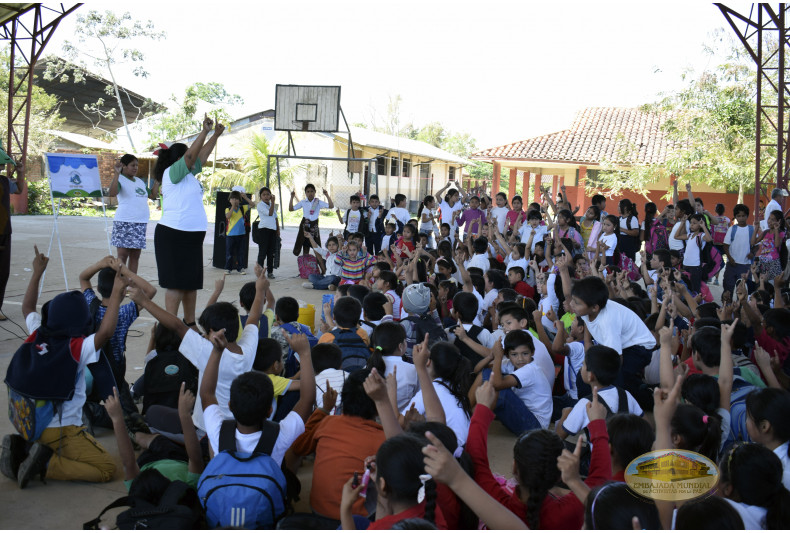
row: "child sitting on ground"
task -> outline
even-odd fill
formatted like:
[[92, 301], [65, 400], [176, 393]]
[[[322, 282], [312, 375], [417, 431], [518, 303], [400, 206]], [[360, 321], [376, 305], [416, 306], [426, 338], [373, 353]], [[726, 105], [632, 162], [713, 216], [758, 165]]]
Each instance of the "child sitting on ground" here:
[[402, 325], [394, 322], [388, 322], [377, 326], [370, 341], [375, 347], [367, 366], [368, 369], [375, 368], [380, 376], [386, 377], [393, 373], [397, 374], [397, 410], [402, 411], [408, 408], [408, 403], [416, 394], [419, 389], [418, 376], [413, 363], [403, 361], [403, 356], [406, 351], [406, 334]]
[[330, 331], [325, 332], [319, 339], [317, 343], [333, 343], [339, 346], [342, 352], [342, 369], [350, 372], [357, 369], [365, 367], [370, 356], [369, 340], [367, 334], [359, 325], [362, 307], [359, 301], [350, 296], [345, 296], [336, 300], [332, 314], [333, 321], [336, 326]]
[[[278, 343], [272, 339], [263, 339], [259, 341], [252, 370], [267, 374], [272, 382], [274, 393], [273, 399], [271, 420], [278, 422], [288, 414], [300, 397], [301, 383], [299, 379], [282, 377], [283, 369], [283, 364]], [[283, 397], [283, 401], [279, 400]]]
[[[312, 360], [316, 377], [316, 402], [318, 410], [322, 408], [332, 414], [337, 409], [339, 409], [342, 401], [342, 389], [348, 375], [348, 373], [341, 369], [342, 363], [342, 350], [335, 344], [318, 344], [312, 348]], [[334, 405], [323, 406], [323, 400], [325, 393], [330, 389], [337, 391], [337, 398]]]
[[307, 335], [309, 340], [315, 342], [309, 326], [298, 322], [299, 314], [299, 305], [297, 300], [292, 297], [287, 296], [279, 298], [276, 302], [274, 310], [275, 314], [275, 323], [271, 330], [271, 338], [278, 342], [281, 348], [283, 365], [288, 376], [295, 374], [298, 369], [298, 363], [287, 339], [287, 334], [301, 333]]
[[360, 254], [360, 248], [358, 244], [355, 240], [349, 240], [346, 246], [345, 252], [338, 253], [334, 259], [335, 263], [340, 269], [340, 284], [357, 284], [363, 279], [367, 269], [375, 263], [375, 258], [366, 252]]
[[378, 292], [371, 292], [365, 296], [362, 302], [363, 314], [363, 320], [361, 326], [370, 337], [372, 335], [374, 328], [383, 322], [392, 321], [393, 319], [392, 314], [386, 311], [391, 305], [386, 295]]
[[320, 290], [335, 290], [336, 286], [340, 284], [340, 279], [342, 268], [336, 261], [339, 245], [337, 237], [328, 237], [325, 248], [317, 244], [312, 236], [309, 232], [305, 232], [305, 236], [309, 241], [312, 248], [321, 255], [325, 262], [326, 267], [326, 271], [324, 275], [318, 274], [309, 274], [309, 281], [302, 284], [304, 288]]

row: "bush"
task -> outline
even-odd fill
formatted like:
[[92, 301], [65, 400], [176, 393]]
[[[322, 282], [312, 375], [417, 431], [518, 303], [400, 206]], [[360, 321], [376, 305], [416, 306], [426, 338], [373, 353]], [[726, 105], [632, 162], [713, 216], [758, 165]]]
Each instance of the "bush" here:
[[[47, 178], [34, 181], [27, 182], [28, 190], [28, 214], [35, 215], [49, 215], [53, 214], [49, 181]], [[63, 215], [86, 216], [102, 216], [101, 207], [97, 207], [91, 203], [95, 200], [91, 198], [64, 198], [60, 200], [60, 208], [59, 213]], [[111, 207], [107, 206], [107, 215], [110, 216], [114, 215], [115, 206]]]

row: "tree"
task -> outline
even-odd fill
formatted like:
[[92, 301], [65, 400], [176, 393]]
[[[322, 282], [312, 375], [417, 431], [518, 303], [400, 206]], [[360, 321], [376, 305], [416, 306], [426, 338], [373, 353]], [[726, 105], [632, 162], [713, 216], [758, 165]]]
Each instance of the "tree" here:
[[[145, 22], [133, 20], [129, 12], [118, 15], [108, 10], [103, 13], [92, 9], [84, 16], [78, 15], [76, 30], [77, 42], [65, 41], [63, 45], [63, 54], [65, 59], [56, 58], [48, 62], [45, 78], [49, 80], [58, 79], [62, 82], [84, 83], [90, 65], [108, 76], [111, 82], [105, 89], [106, 94], [115, 100], [113, 105], [101, 98], [91, 104], [86, 104], [82, 111], [90, 118], [94, 128], [110, 133], [101, 126], [102, 119], [113, 119], [119, 111], [132, 149], [136, 151], [127, 121], [124, 100], [121, 94], [123, 90], [117, 83], [114, 68], [119, 65], [130, 63], [134, 65], [133, 72], [135, 76], [148, 77], [148, 72], [143, 68], [144, 54], [138, 49], [125, 46], [131, 40], [142, 38], [158, 40], [164, 37], [165, 33], [156, 30], [152, 21]], [[150, 104], [139, 107], [133, 105], [131, 98], [126, 98], [127, 104], [137, 108], [139, 118], [145, 115], [146, 109]], [[73, 74], [69, 77], [68, 70], [74, 66]]]
[[165, 113], [155, 115], [146, 120], [150, 128], [147, 140], [149, 145], [155, 145], [159, 142], [184, 138], [199, 131], [201, 122], [202, 113], [207, 113], [220, 122], [227, 123], [232, 122], [232, 118], [225, 106], [230, 106], [244, 104], [241, 96], [229, 93], [221, 82], [196, 82], [186, 88], [183, 98], [179, 101], [174, 94], [170, 97], [170, 101], [175, 104], [175, 108]]
[[601, 162], [604, 168], [593, 185], [606, 189], [614, 195], [626, 189], [646, 194], [647, 185], [671, 173], [683, 181], [703, 183], [722, 190], [738, 190], [741, 196], [745, 189], [754, 188], [754, 148], [756, 135], [755, 72], [751, 58], [731, 39], [725, 40], [720, 31], [713, 46], [706, 46], [705, 51], [712, 57], [718, 53], [718, 47], [723, 44], [729, 47], [725, 62], [700, 73], [689, 71], [682, 76], [686, 84], [680, 91], [663, 95], [659, 101], [642, 107], [643, 111], [667, 114], [662, 128], [670, 147], [664, 165], [648, 165], [636, 163], [637, 147], [624, 144], [614, 160]]
[[[28, 144], [28, 156], [41, 154], [50, 150], [54, 137], [46, 130], [57, 130], [64, 121], [59, 115], [59, 105], [56, 97], [48, 94], [42, 89], [34, 85], [32, 94]], [[7, 50], [2, 50], [0, 54], [0, 109], [7, 110], [8, 106], [9, 76], [10, 68], [10, 56]], [[0, 125], [0, 138], [7, 139], [9, 133], [7, 120], [1, 120]], [[14, 110], [19, 108], [15, 105]]]
[[448, 132], [440, 122], [436, 121], [427, 124], [418, 130], [416, 137], [417, 140], [422, 141], [437, 147], [442, 148], [448, 137]]
[[441, 148], [449, 152], [465, 158], [468, 158], [473, 152], [477, 151], [476, 139], [475, 139], [468, 133], [448, 133], [442, 144]]

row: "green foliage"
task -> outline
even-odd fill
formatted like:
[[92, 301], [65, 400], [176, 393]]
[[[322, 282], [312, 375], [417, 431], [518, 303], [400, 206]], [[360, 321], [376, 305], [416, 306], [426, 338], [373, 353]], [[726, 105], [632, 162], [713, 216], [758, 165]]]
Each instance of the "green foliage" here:
[[199, 131], [203, 117], [198, 115], [198, 107], [202, 109], [207, 106], [206, 112], [220, 122], [229, 123], [233, 119], [224, 107], [243, 104], [243, 100], [241, 96], [229, 93], [221, 82], [197, 82], [187, 87], [180, 101], [174, 94], [169, 100], [176, 106], [173, 110], [155, 115], [148, 120], [150, 128], [147, 144], [154, 145], [165, 140], [170, 141], [186, 137]]
[[[58, 113], [59, 105], [56, 97], [48, 94], [42, 89], [34, 85], [32, 93], [30, 123], [28, 142], [28, 157], [41, 154], [51, 149], [54, 137], [45, 130], [57, 130], [65, 119], [61, 118]], [[10, 62], [10, 56], [7, 49], [0, 51], [0, 107], [5, 115], [8, 108], [8, 101]], [[7, 120], [0, 120], [0, 136], [3, 140], [8, 139], [8, 133]], [[14, 108], [15, 112], [20, 102]]]
[[[28, 181], [28, 214], [33, 215], [52, 215], [52, 207], [49, 180], [45, 178], [35, 181]], [[82, 216], [102, 216], [102, 211], [101, 206], [95, 205], [96, 199], [90, 198], [62, 198], [60, 202], [59, 214], [63, 215]], [[108, 216], [114, 214], [115, 207], [106, 207]]]
[[[81, 111], [91, 120], [94, 128], [113, 134], [102, 127], [102, 120], [114, 118], [120, 111], [130, 144], [134, 150], [134, 144], [128, 130], [124, 100], [127, 105], [133, 105], [130, 98], [122, 98], [121, 89], [115, 79], [114, 68], [121, 66], [131, 69], [136, 76], [146, 78], [148, 74], [143, 65], [145, 58], [141, 51], [128, 45], [129, 41], [141, 38], [159, 40], [166, 34], [156, 30], [152, 21], [145, 22], [133, 19], [128, 12], [118, 15], [108, 10], [103, 13], [92, 9], [85, 15], [80, 14], [77, 18], [76, 35], [77, 41], [64, 41], [62, 52], [63, 59], [51, 57], [47, 63], [45, 79], [50, 80], [58, 79], [61, 83], [83, 83], [91, 67], [112, 81], [105, 89], [106, 94], [111, 98], [106, 101], [102, 97], [96, 101], [85, 105]], [[154, 109], [148, 100], [142, 107], [137, 108], [137, 118], [141, 118]]]

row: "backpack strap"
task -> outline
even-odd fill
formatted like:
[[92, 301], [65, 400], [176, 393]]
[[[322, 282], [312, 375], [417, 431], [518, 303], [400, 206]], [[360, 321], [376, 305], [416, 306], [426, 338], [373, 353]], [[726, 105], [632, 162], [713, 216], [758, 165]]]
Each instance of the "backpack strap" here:
[[255, 453], [265, 454], [271, 456], [275, 445], [279, 435], [280, 425], [277, 423], [265, 420], [262, 425], [261, 437], [255, 448]]
[[231, 419], [232, 420], [224, 420], [221, 425], [219, 435], [219, 449], [217, 452], [225, 451], [234, 452], [237, 450], [235, 434], [236, 428], [236, 421]]
[[162, 495], [159, 502], [159, 507], [180, 505], [181, 500], [190, 488], [184, 481], [174, 480], [176, 481], [171, 481], [164, 493]]
[[[620, 414], [629, 412], [628, 402], [627, 395], [625, 389], [618, 387], [616, 387], [618, 394], [618, 408], [617, 413]], [[598, 401], [601, 401], [600, 396]]]
[[83, 524], [83, 530], [96, 530], [98, 527], [104, 514], [109, 510], [121, 507], [128, 507], [132, 506], [132, 500], [128, 495], [115, 500], [104, 508], [96, 518]]
[[89, 307], [90, 318], [94, 326], [93, 331], [94, 333], [99, 329], [100, 325], [100, 321], [96, 321], [96, 315], [101, 305], [101, 300], [96, 296], [94, 291], [94, 299], [90, 302]]

